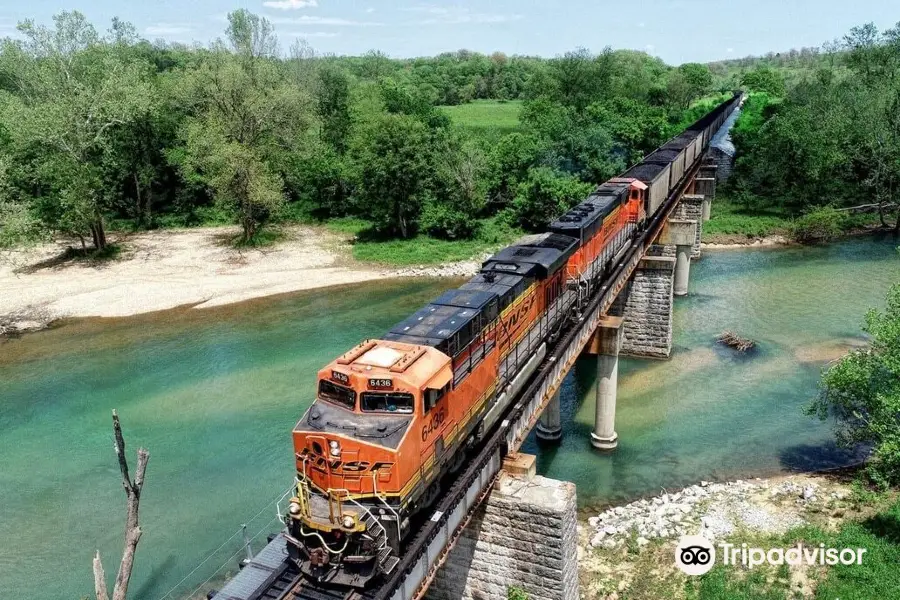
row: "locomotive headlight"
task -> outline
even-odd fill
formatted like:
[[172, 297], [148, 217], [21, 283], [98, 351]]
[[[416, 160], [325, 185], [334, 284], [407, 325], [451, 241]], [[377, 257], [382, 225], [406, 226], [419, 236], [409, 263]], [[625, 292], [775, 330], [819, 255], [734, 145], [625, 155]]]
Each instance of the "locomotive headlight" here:
[[300, 514], [301, 510], [300, 504], [297, 502], [290, 502], [289, 505], [289, 512], [292, 516], [296, 516]]
[[352, 529], [355, 525], [355, 520], [353, 516], [349, 515], [344, 515], [342, 519], [342, 524], [344, 528], [348, 529]]
[[340, 456], [341, 452], [340, 446], [338, 441], [334, 440], [329, 442], [330, 452], [331, 455], [336, 457]]

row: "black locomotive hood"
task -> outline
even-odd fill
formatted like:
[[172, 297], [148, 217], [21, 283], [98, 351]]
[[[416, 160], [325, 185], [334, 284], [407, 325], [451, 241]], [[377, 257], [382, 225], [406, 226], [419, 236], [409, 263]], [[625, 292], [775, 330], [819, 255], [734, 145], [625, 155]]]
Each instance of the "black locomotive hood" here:
[[358, 414], [317, 399], [296, 426], [295, 431], [307, 431], [319, 433], [329, 433], [341, 435], [393, 449], [397, 448], [412, 420], [412, 415], [396, 415], [377, 413]]

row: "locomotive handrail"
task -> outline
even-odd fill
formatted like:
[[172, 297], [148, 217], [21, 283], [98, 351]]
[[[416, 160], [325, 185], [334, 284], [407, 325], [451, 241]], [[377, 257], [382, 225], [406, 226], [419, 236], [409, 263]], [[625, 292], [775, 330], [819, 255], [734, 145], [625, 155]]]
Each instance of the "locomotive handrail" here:
[[[652, 241], [656, 239], [683, 194], [704, 163], [701, 151], [657, 212], [650, 217], [648, 227], [638, 235], [632, 247], [615, 268], [606, 285], [601, 285], [576, 324], [568, 328], [545, 359], [544, 363], [532, 377], [531, 381], [507, 413], [507, 417], [484, 444], [478, 457], [454, 483], [433, 515], [415, 536], [394, 573], [376, 592], [373, 597], [379, 600], [386, 600], [391, 597], [427, 546], [446, 522], [450, 510], [462, 500], [462, 496], [498, 449], [502, 458], [509, 449], [507, 434], [512, 422], [521, 418], [525, 405], [522, 400], [534, 396], [555, 365], [560, 355], [559, 350], [567, 348], [573, 341], [587, 318], [603, 304], [608, 304], [601, 311], [605, 311], [621, 290], [621, 286], [630, 276]], [[524, 440], [518, 435], [512, 444], [517, 447]], [[535, 410], [536, 414], [530, 421], [536, 421], [540, 412]], [[727, 102], [732, 104], [738, 100], [736, 96]], [[524, 431], [530, 431], [533, 422]], [[703, 146], [704, 150], [708, 147], [708, 143]]]
[[[494, 422], [473, 458], [438, 500], [430, 517], [416, 528], [393, 569], [374, 590], [354, 592], [360, 598], [382, 600], [409, 600], [420, 597], [455, 543], [476, 508], [490, 491], [501, 470], [501, 460], [509, 451], [518, 449], [586, 343], [599, 321], [618, 296], [650, 247], [657, 238], [680, 200], [703, 165], [703, 152], [710, 146], [704, 129], [698, 136], [700, 150], [684, 170], [677, 184], [653, 213], [647, 216], [646, 227], [629, 234], [630, 244], [614, 254], [612, 272], [592, 290], [588, 287], [589, 298], [580, 313], [568, 320], [564, 314], [558, 321], [560, 336], [555, 339], [549, 336], [538, 339], [546, 353], [521, 390], [515, 391], [514, 401]], [[701, 124], [706, 127], [734, 108], [740, 97], [736, 94], [685, 131]], [[302, 587], [316, 588], [309, 595], [294, 593], [295, 598], [324, 598], [317, 587], [307, 581]], [[531, 344], [531, 331], [550, 317], [547, 312], [524, 335]], [[510, 351], [519, 352], [517, 344]]]

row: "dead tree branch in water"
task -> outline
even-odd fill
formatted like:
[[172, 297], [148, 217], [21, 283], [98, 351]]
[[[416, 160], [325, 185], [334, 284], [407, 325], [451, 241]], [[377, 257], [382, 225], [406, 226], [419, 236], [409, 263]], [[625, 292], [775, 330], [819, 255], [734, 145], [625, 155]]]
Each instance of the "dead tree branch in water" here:
[[730, 347], [735, 349], [740, 352], [747, 352], [751, 350], [755, 347], [755, 343], [751, 340], [741, 337], [730, 331], [725, 331], [717, 337], [717, 341]]
[[[114, 448], [117, 456], [122, 476], [122, 482], [126, 495], [126, 515], [124, 548], [121, 562], [114, 586], [112, 600], [126, 600], [128, 587], [133, 569], [135, 552], [142, 533], [139, 523], [139, 503], [150, 452], [141, 447], [137, 452], [138, 460], [135, 479], [130, 478], [128, 462], [125, 453], [125, 443], [117, 411], [113, 410], [112, 416], [115, 440]], [[97, 600], [109, 600], [104, 573], [98, 550], [93, 561], [93, 567]]]

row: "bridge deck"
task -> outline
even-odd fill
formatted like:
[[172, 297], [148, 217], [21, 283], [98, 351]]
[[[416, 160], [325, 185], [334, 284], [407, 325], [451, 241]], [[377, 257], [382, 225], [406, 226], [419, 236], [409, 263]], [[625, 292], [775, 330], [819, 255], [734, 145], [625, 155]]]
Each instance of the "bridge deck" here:
[[[221, 592], [215, 596], [216, 600], [257, 600], [261, 598], [363, 598], [377, 600], [410, 600], [420, 598], [469, 519], [474, 509], [488, 493], [502, 466], [502, 457], [506, 452], [518, 449], [594, 332], [599, 322], [627, 282], [671, 215], [688, 185], [699, 171], [702, 161], [702, 153], [685, 173], [680, 183], [653, 217], [647, 228], [618, 262], [610, 276], [593, 296], [583, 314], [563, 331], [560, 338], [549, 350], [543, 362], [497, 428], [484, 443], [478, 455], [474, 457], [439, 501], [430, 519], [414, 534], [401, 561], [391, 576], [376, 589], [367, 592], [362, 596], [350, 591], [344, 596], [325, 595], [313, 588], [305, 595], [298, 578], [298, 593], [264, 597], [266, 587], [278, 578], [266, 579], [265, 572], [271, 577], [279, 567], [272, 566], [280, 555], [286, 565], [283, 537], [275, 539], [261, 554], [266, 553], [256, 567], [252, 562]], [[525, 348], [531, 347], [533, 341], [531, 333], [523, 340]], [[566, 293], [560, 299], [569, 307], [570, 294]], [[257, 585], [255, 595], [246, 592]]]

